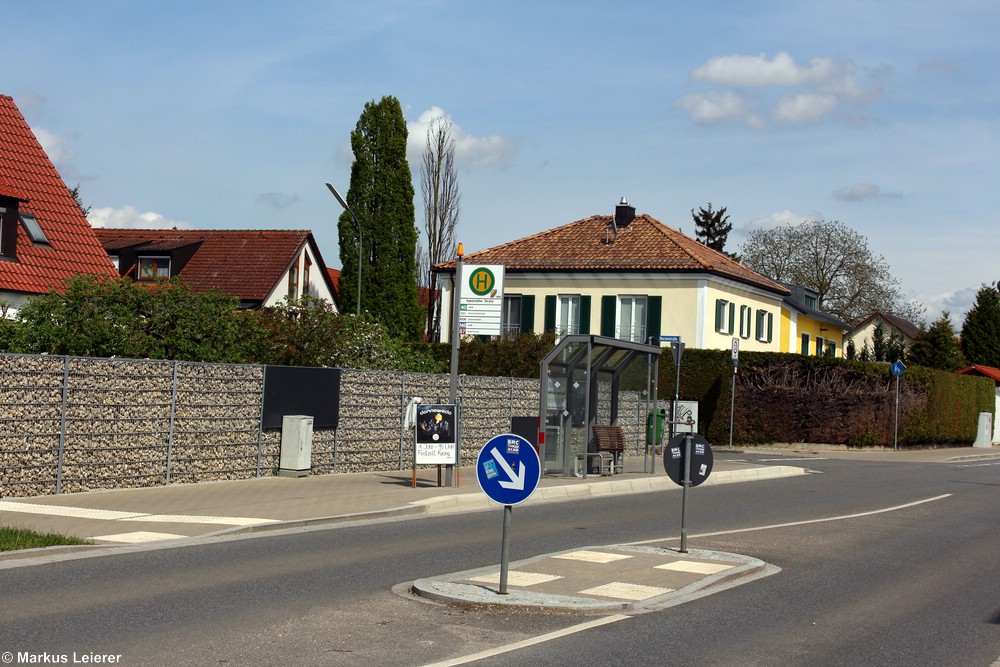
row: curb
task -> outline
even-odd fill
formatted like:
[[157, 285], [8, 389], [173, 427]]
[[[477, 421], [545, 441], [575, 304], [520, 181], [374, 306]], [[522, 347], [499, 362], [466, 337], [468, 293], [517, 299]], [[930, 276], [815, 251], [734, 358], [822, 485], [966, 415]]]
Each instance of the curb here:
[[[435, 602], [458, 605], [485, 605], [505, 607], [531, 607], [583, 612], [648, 611], [676, 605], [747, 581], [777, 573], [781, 569], [755, 558], [731, 553], [694, 549], [685, 554], [705, 560], [740, 561], [741, 565], [731, 570], [706, 576], [680, 589], [661, 595], [642, 600], [605, 600], [527, 591], [514, 589], [503, 595], [489, 587], [458, 582], [481, 576], [495, 574], [499, 569], [499, 564], [435, 577], [419, 579], [408, 585], [399, 585], [397, 593]], [[652, 547], [621, 545], [610, 545], [602, 547], [583, 547], [587, 549], [610, 549], [644, 553], [677, 555], [677, 550]], [[512, 570], [561, 554], [579, 550], [579, 548], [529, 558], [509, 564]]]

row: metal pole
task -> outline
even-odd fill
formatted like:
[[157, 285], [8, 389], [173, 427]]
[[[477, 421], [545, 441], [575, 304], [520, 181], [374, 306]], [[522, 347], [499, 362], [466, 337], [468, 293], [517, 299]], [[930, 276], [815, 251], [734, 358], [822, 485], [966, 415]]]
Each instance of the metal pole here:
[[[453, 288], [451, 318], [451, 357], [449, 402], [457, 407], [458, 370], [460, 338], [459, 318], [460, 302], [460, 283], [462, 274], [464, 249], [461, 242], [458, 247], [456, 269], [452, 284]], [[446, 469], [445, 486], [452, 487], [452, 479], [453, 465], [448, 465]], [[458, 458], [460, 462], [460, 444]]]
[[894, 431], [894, 451], [897, 451], [898, 443], [898, 425], [899, 403], [899, 378], [898, 374], [895, 378], [895, 408]]
[[687, 553], [687, 534], [686, 515], [688, 490], [690, 486], [690, 478], [693, 434], [687, 433], [684, 436], [685, 460], [683, 481], [682, 488], [682, 505], [681, 534], [680, 553]]
[[732, 449], [733, 445], [733, 424], [735, 397], [735, 389], [737, 370], [737, 365], [734, 364], [733, 369], [733, 373], [731, 385], [731, 404], [729, 424], [729, 449]]
[[499, 594], [504, 595], [508, 593], [507, 589], [509, 565], [509, 542], [512, 512], [512, 505], [505, 505], [504, 508], [502, 537], [501, 556], [500, 573]]
[[[646, 432], [643, 469], [643, 472], [647, 472], [648, 463], [650, 458], [650, 425], [653, 424], [653, 429], [652, 434], [654, 438], [656, 433], [655, 424], [650, 413], [650, 397], [651, 385], [652, 363], [652, 354], [647, 354], [647, 379], [645, 403], [646, 427]], [[652, 337], [650, 337], [648, 342], [652, 345]]]
[[356, 315], [360, 315], [361, 292], [362, 276], [362, 256], [363, 252], [362, 231], [359, 222], [347, 203], [330, 183], [325, 183], [327, 187], [345, 210], [349, 213], [355, 225], [358, 235], [358, 255], [357, 259], [358, 265], [357, 292]]

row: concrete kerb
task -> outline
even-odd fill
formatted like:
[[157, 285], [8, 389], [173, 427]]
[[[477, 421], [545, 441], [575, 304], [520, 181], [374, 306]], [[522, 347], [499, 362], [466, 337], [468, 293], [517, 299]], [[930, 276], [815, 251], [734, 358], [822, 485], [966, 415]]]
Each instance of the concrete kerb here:
[[[495, 574], [499, 569], [499, 564], [435, 577], [422, 578], [411, 583], [398, 586], [393, 590], [398, 594], [413, 596], [431, 601], [456, 605], [527, 607], [558, 609], [577, 612], [650, 611], [675, 605], [739, 583], [779, 572], [779, 568], [754, 558], [737, 554], [696, 549], [691, 549], [683, 555], [703, 560], [737, 562], [741, 565], [716, 574], [707, 575], [684, 587], [671, 592], [642, 600], [606, 600], [511, 589], [504, 596], [489, 585], [462, 583], [471, 579]], [[583, 549], [610, 549], [651, 554], [682, 555], [677, 550], [644, 546], [614, 545], [602, 547], [587, 547]], [[546, 559], [580, 550], [571, 550], [538, 556], [511, 563], [512, 571]]]

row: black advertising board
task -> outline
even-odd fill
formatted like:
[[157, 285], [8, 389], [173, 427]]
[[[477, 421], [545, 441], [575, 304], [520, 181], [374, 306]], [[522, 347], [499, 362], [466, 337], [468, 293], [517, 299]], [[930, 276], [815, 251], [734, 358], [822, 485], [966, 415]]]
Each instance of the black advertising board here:
[[280, 366], [266, 366], [264, 378], [263, 429], [281, 429], [284, 415], [302, 415], [313, 416], [313, 428], [338, 428], [340, 381], [341, 373], [339, 368], [300, 367]]

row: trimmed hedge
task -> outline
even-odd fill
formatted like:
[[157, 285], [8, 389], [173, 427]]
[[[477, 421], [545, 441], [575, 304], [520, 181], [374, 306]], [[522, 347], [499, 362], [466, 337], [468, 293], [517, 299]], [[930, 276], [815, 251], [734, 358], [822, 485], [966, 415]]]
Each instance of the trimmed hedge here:
[[[733, 428], [733, 444], [760, 444], [776, 442], [804, 442], [867, 446], [893, 446], [896, 404], [896, 381], [887, 364], [773, 353], [741, 353], [736, 382]], [[947, 445], [969, 445], [976, 439], [979, 412], [995, 412], [995, 385], [992, 380], [912, 366], [899, 380], [899, 419], [897, 441], [901, 446]], [[728, 444], [733, 371], [728, 350], [685, 350], [681, 365], [680, 398], [699, 401], [699, 429], [710, 442]], [[668, 400], [673, 397], [675, 372], [672, 355], [663, 354], [660, 363], [659, 398]]]

